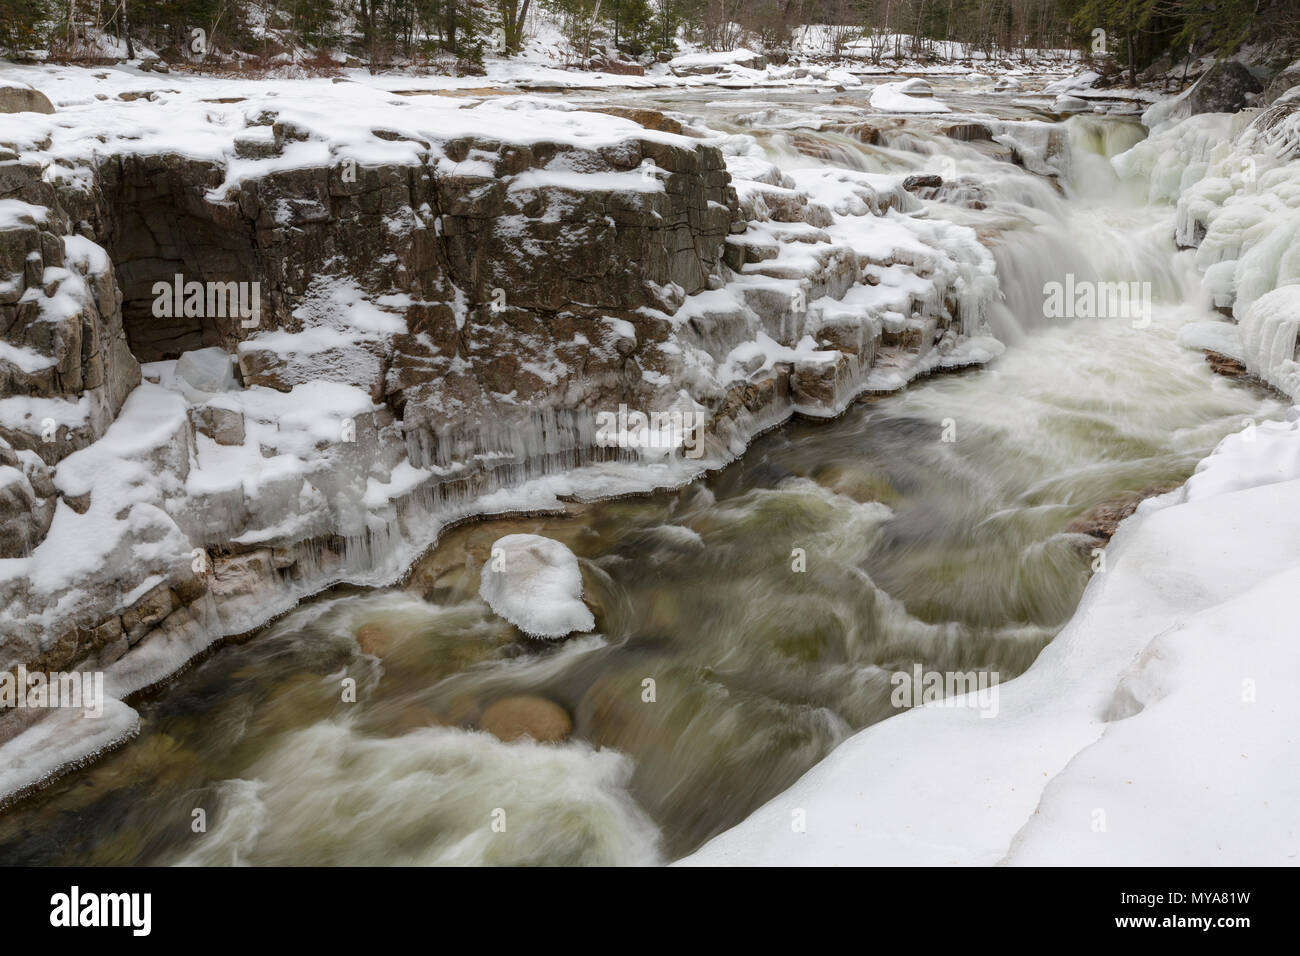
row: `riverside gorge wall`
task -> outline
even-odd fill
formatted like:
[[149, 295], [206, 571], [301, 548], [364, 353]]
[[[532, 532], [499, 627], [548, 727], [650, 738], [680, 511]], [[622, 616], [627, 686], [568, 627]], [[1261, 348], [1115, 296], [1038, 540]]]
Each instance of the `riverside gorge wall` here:
[[[998, 295], [993, 260], [969, 227], [897, 215], [920, 204], [902, 184], [841, 169], [812, 170], [798, 182], [765, 160], [751, 137], [722, 137], [644, 110], [635, 121], [522, 98], [462, 104], [343, 86], [326, 115], [305, 95], [204, 99], [174, 90], [61, 106], [55, 114], [0, 116], [0, 669], [106, 671], [108, 695], [121, 699], [167, 678], [221, 637], [244, 633], [330, 584], [390, 582], [449, 522], [477, 513], [559, 507], [560, 495], [597, 496], [678, 484], [736, 457], [754, 435], [796, 413], [833, 416], [862, 391], [895, 389], [920, 372], [984, 361], [1001, 348], [987, 333], [985, 311]], [[135, 713], [120, 703], [95, 722], [64, 711], [10, 713], [0, 720], [0, 748], [43, 758], [14, 760], [0, 790], [16, 794], [135, 731]], [[597, 431], [600, 418], [629, 409], [703, 422], [688, 456], [650, 441], [611, 443]]]

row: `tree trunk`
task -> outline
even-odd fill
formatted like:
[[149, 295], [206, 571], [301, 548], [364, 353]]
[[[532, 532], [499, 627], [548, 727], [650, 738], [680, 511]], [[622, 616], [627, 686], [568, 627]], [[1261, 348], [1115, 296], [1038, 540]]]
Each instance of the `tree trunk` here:
[[372, 6], [365, 0], [360, 0], [361, 22], [363, 33], [363, 44], [368, 54], [368, 69], [372, 75], [376, 73], [374, 27]]
[[122, 32], [126, 42], [127, 56], [128, 60], [135, 60], [135, 55], [132, 40], [130, 34], [127, 5], [127, 0], [122, 0]]
[[506, 21], [506, 44], [508, 52], [518, 52], [522, 46], [522, 34], [527, 14], [532, 0], [523, 0], [517, 15], [512, 22]]
[[585, 67], [589, 59], [589, 52], [591, 35], [601, 7], [601, 0], [597, 0], [592, 16], [587, 29], [584, 41], [583, 62], [583, 67]]

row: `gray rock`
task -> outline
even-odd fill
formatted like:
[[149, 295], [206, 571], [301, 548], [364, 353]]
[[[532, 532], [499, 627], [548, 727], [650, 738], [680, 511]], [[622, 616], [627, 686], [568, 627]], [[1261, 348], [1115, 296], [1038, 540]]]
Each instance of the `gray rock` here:
[[1262, 101], [1264, 105], [1271, 105], [1300, 86], [1300, 60], [1280, 72], [1270, 79], [1263, 92]]
[[1190, 115], [1213, 112], [1235, 112], [1250, 104], [1247, 95], [1261, 93], [1263, 86], [1246, 67], [1235, 61], [1221, 61], [1208, 70], [1189, 90], [1185, 99]]
[[33, 112], [51, 114], [56, 111], [50, 101], [44, 94], [28, 85], [11, 81], [0, 81], [0, 113], [10, 113]]

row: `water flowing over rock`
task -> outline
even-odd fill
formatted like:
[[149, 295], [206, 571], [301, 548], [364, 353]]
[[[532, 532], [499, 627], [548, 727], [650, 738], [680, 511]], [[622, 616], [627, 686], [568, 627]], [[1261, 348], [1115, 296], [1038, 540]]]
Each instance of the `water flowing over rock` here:
[[544, 698], [529, 696], [516, 696], [499, 699], [486, 708], [479, 722], [481, 727], [500, 739], [507, 742], [526, 736], [543, 743], [563, 741], [572, 732], [572, 720], [564, 709], [557, 704]]

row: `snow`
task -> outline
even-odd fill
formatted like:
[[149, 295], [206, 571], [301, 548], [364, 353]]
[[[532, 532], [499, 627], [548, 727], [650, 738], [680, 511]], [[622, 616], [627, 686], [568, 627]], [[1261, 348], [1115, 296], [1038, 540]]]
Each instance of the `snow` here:
[[1300, 401], [1300, 363], [1296, 362], [1297, 334], [1300, 329], [1300, 285], [1287, 285], [1269, 292], [1252, 303], [1240, 323], [1243, 356], [1248, 368], [1295, 401]]
[[140, 719], [136, 711], [116, 699], [106, 698], [102, 715], [94, 717], [74, 708], [51, 708], [20, 734], [0, 744], [0, 794], [7, 797], [36, 788], [58, 775], [68, 765], [88, 761], [134, 736], [139, 731]]
[[229, 391], [239, 386], [235, 376], [233, 357], [222, 348], [213, 347], [183, 353], [176, 362], [174, 371], [176, 378], [182, 381], [199, 393], [212, 393]]
[[1087, 71], [1080, 74], [1065, 77], [1047, 84], [1041, 91], [1045, 94], [1076, 94], [1082, 91], [1090, 89], [1102, 77], [1095, 71]]
[[512, 534], [499, 539], [493, 544], [490, 557], [482, 569], [480, 595], [496, 613], [533, 637], [555, 639], [576, 632], [585, 632], [593, 629], [595, 622], [591, 612], [582, 601], [582, 580], [577, 558], [565, 545], [552, 539], [530, 534]]
[[[1252, 428], [1224, 440], [1183, 490], [1145, 502], [1122, 524], [1072, 620], [1023, 676], [999, 685], [999, 715], [986, 720], [977, 707], [922, 706], [870, 727], [850, 738], [786, 792], [682, 862], [691, 865], [1125, 865], [1157, 861], [1169, 865], [1293, 865], [1300, 846], [1292, 810], [1300, 796], [1300, 766], [1294, 759], [1300, 704], [1284, 677], [1300, 662], [1290, 607], [1300, 581], [1300, 427], [1294, 422]], [[806, 822], [806, 833], [791, 826], [797, 810]]]
[[873, 109], [889, 112], [908, 113], [944, 113], [951, 112], [950, 107], [938, 100], [927, 97], [920, 97], [908, 94], [909, 84], [913, 84], [910, 89], [916, 90], [915, 81], [882, 84], [874, 89], [869, 100]]
[[29, 374], [49, 368], [57, 364], [56, 359], [43, 355], [29, 348], [17, 346], [0, 340], [0, 362], [8, 362], [24, 373]]
[[672, 68], [719, 66], [738, 64], [744, 65], [756, 61], [760, 55], [742, 47], [729, 51], [691, 53], [679, 56], [671, 60], [668, 65]]
[[[1296, 400], [1300, 400], [1300, 367], [1296, 361], [1297, 310], [1300, 305], [1300, 151], [1300, 111], [1283, 106], [1263, 111], [1246, 111], [1236, 114], [1203, 114], [1182, 119], [1148, 111], [1143, 121], [1155, 124], [1151, 136], [1113, 160], [1118, 173], [1147, 186], [1149, 200], [1177, 202], [1177, 238], [1181, 245], [1196, 247], [1195, 261], [1203, 273], [1202, 288], [1218, 308], [1229, 308], [1240, 326], [1235, 342], [1229, 332], [1209, 333], [1236, 351], [1198, 344], [1244, 360], [1249, 371]], [[1204, 341], [1205, 328], [1186, 332], [1188, 344]]]

